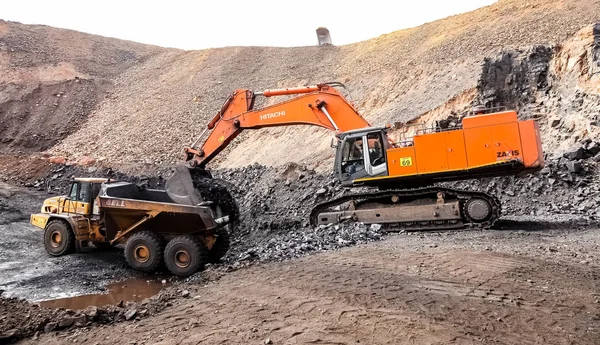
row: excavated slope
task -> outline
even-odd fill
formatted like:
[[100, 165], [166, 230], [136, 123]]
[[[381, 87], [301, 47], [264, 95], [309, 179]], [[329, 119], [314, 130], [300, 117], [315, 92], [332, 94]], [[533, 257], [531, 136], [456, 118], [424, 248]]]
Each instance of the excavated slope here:
[[49, 148], [82, 126], [100, 101], [112, 90], [113, 79], [135, 64], [140, 63], [156, 52], [166, 50], [157, 47], [43, 26], [24, 25], [0, 20], [0, 152], [4, 153], [35, 152]]
[[[84, 125], [49, 151], [74, 161], [83, 156], [90, 156], [129, 171], [131, 167], [147, 170], [169, 165], [180, 160], [182, 148], [201, 131], [231, 91], [237, 88], [263, 89], [311, 84], [326, 81], [341, 81], [348, 85], [358, 109], [374, 124], [407, 121], [441, 105], [450, 99], [476, 87], [483, 59], [505, 49], [513, 49], [539, 44], [554, 44], [562, 41], [584, 26], [600, 20], [600, 0], [527, 1], [505, 0], [484, 8], [347, 46], [282, 48], [262, 47], [236, 47], [195, 51], [148, 48], [151, 52], [115, 73], [110, 96], [99, 99]], [[245, 132], [216, 162], [222, 167], [242, 166], [255, 162], [268, 165], [277, 165], [289, 162], [304, 162], [320, 170], [330, 169], [331, 150], [329, 146], [330, 135], [324, 129], [296, 126]]]

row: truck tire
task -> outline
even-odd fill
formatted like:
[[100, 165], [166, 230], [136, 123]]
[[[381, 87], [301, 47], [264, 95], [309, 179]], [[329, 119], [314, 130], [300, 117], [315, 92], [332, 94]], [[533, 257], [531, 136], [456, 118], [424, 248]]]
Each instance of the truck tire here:
[[150, 273], [154, 272], [161, 263], [163, 258], [164, 242], [163, 238], [154, 232], [148, 231], [142, 231], [133, 234], [127, 241], [124, 252], [127, 263], [134, 269]]
[[55, 256], [60, 256], [73, 253], [75, 252], [75, 237], [69, 225], [65, 222], [61, 220], [52, 220], [46, 225], [44, 233], [44, 242], [45, 248], [50, 255]]
[[230, 236], [226, 228], [220, 228], [217, 232], [217, 238], [213, 246], [208, 253], [208, 262], [213, 263], [218, 263], [222, 257], [226, 254], [230, 246]]
[[166, 266], [171, 273], [178, 276], [189, 276], [202, 269], [208, 260], [208, 251], [203, 242], [190, 235], [181, 235], [170, 240], [165, 249], [165, 253], [164, 254]]

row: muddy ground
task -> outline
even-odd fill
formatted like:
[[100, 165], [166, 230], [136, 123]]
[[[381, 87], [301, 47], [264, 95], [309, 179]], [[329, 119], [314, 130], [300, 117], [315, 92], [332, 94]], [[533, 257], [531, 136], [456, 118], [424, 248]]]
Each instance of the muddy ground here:
[[104, 291], [105, 284], [118, 280], [141, 275], [128, 269], [120, 249], [108, 251], [90, 251], [57, 258], [49, 256], [44, 248], [42, 240], [42, 230], [35, 228], [27, 222], [15, 222], [10, 224], [0, 225], [0, 232], [5, 239], [0, 244], [1, 251], [0, 256], [0, 289], [5, 290], [4, 295], [10, 297], [20, 297], [35, 301], [61, 298]]
[[191, 285], [189, 297], [175, 300], [172, 307], [146, 319], [102, 327], [84, 328], [69, 332], [45, 334], [34, 340], [25, 340], [22, 344], [113, 343], [150, 344], [440, 344], [600, 344], [600, 230], [596, 228], [582, 229], [529, 230], [528, 223], [513, 223], [510, 230], [473, 231], [395, 235], [383, 241], [310, 256], [280, 263], [267, 263], [225, 274], [220, 279], [204, 285]]

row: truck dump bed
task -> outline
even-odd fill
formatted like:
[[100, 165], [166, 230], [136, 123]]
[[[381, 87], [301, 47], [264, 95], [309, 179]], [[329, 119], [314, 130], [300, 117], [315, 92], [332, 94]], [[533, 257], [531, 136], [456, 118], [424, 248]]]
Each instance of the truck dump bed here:
[[170, 234], [187, 234], [216, 229], [222, 224], [227, 223], [227, 217], [215, 219], [210, 206], [193, 206], [174, 203], [165, 191], [141, 188], [134, 184], [125, 182], [112, 182], [103, 184], [97, 200], [99, 206], [105, 217], [107, 237], [114, 243], [131, 231], [139, 227], [159, 233]]

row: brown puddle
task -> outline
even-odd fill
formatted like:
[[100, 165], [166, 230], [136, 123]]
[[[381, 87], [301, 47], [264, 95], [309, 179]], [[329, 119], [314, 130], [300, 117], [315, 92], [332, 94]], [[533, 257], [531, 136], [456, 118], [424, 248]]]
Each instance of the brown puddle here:
[[123, 302], [132, 301], [136, 302], [155, 295], [162, 289], [172, 284], [168, 281], [163, 284], [162, 282], [164, 278], [159, 278], [153, 277], [152, 279], [136, 278], [125, 280], [121, 282], [110, 284], [106, 286], [108, 294], [94, 294], [44, 301], [38, 303], [43, 307], [50, 308], [60, 308], [76, 310], [80, 309], [84, 309], [90, 306], [116, 305], [122, 300]]

